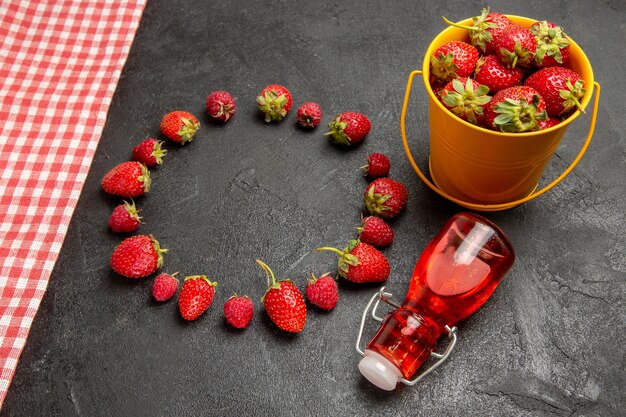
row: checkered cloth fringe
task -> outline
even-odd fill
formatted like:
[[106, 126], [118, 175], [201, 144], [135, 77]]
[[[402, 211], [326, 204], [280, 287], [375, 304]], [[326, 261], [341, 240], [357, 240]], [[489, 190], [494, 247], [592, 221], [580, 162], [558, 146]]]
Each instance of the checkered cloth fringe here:
[[0, 346], [0, 407], [4, 399], [34, 317], [45, 291], [102, 132], [110, 102], [129, 51], [145, 5], [145, 0], [34, 0], [30, 1], [4, 0], [0, 2]]

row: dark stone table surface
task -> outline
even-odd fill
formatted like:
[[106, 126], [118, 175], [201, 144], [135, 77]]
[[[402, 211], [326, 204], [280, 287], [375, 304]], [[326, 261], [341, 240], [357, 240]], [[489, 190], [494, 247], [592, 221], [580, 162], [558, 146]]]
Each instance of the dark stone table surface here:
[[[292, 337], [273, 327], [260, 304], [266, 281], [254, 258], [264, 259], [280, 277], [292, 277], [302, 289], [309, 272], [333, 271], [337, 264], [332, 255], [312, 252], [319, 245], [343, 246], [355, 233], [361, 210], [361, 193], [367, 183], [358, 170], [370, 152], [389, 153], [393, 164], [391, 176], [406, 183], [411, 193], [407, 211], [393, 222], [397, 240], [385, 252], [393, 268], [387, 288], [402, 298], [418, 254], [449, 217], [463, 209], [437, 196], [420, 182], [403, 153], [399, 131], [400, 110], [408, 73], [420, 66], [430, 40], [444, 28], [441, 15], [457, 20], [478, 14], [484, 3], [475, 1], [430, 2], [353, 0], [332, 2], [196, 1], [149, 0], [109, 112], [107, 124], [65, 241], [0, 415], [5, 416], [532, 416], [626, 416], [625, 310], [626, 238], [624, 75], [626, 32], [626, 5], [622, 0], [550, 2], [491, 1], [492, 11], [552, 20], [562, 25], [585, 51], [603, 88], [595, 137], [583, 161], [561, 185], [535, 200], [505, 212], [486, 214], [508, 233], [517, 251], [516, 263], [484, 308], [459, 325], [460, 341], [450, 360], [415, 387], [402, 387], [390, 393], [377, 390], [359, 375], [354, 344], [360, 313], [377, 286], [340, 285], [341, 299], [336, 309], [328, 314], [310, 309], [305, 331]], [[161, 115], [178, 107], [200, 115], [203, 126], [194, 142], [184, 147], [170, 145], [164, 165], [153, 170], [153, 190], [138, 202], [146, 223], [140, 230], [154, 234], [168, 250], [166, 271], [208, 275], [219, 282], [214, 306], [196, 322], [183, 323], [174, 301], [158, 305], [148, 296], [152, 279], [133, 281], [119, 278], [107, 266], [111, 251], [122, 238], [107, 231], [107, 219], [117, 200], [102, 193], [99, 180], [110, 167], [129, 158], [131, 148], [145, 137], [157, 135]], [[324, 125], [340, 111], [357, 110], [370, 116], [374, 128], [362, 145], [344, 151], [324, 139], [325, 126], [308, 133], [295, 127], [295, 110], [283, 123], [266, 125], [256, 110], [255, 97], [270, 82], [290, 87], [296, 104], [317, 100], [325, 110]], [[423, 168], [428, 162], [428, 120], [424, 88], [417, 82], [408, 115], [412, 149]], [[221, 305], [234, 292], [248, 294], [256, 301], [256, 316], [246, 332], [231, 331], [223, 321]], [[591, 118], [587, 113], [571, 125], [544, 178], [556, 178], [578, 152]], [[203, 109], [207, 93], [226, 88], [237, 98], [238, 113], [225, 127], [210, 123]]]

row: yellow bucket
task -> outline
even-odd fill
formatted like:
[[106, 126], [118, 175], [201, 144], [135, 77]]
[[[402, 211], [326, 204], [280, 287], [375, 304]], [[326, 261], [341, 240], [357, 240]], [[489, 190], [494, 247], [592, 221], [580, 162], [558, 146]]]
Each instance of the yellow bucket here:
[[[546, 186], [537, 191], [538, 183], [547, 164], [558, 146], [569, 124], [582, 113], [578, 109], [568, 118], [556, 126], [545, 130], [521, 133], [503, 133], [486, 129], [469, 123], [453, 115], [436, 97], [430, 85], [430, 57], [438, 47], [452, 40], [467, 40], [467, 30], [449, 26], [433, 39], [425, 55], [422, 71], [413, 71], [408, 79], [401, 117], [401, 132], [405, 151], [411, 164], [422, 181], [439, 195], [464, 207], [480, 211], [498, 211], [511, 208], [537, 197], [555, 186], [571, 172], [583, 156], [591, 142], [597, 115], [600, 92], [600, 86], [594, 79], [590, 62], [580, 47], [570, 38], [570, 67], [582, 76], [587, 93], [580, 104], [586, 109], [592, 97], [591, 85], [595, 87], [595, 98], [587, 137], [578, 155], [561, 175]], [[422, 75], [429, 98], [430, 144], [430, 158], [429, 165], [432, 182], [423, 174], [412, 156], [406, 135], [405, 122], [413, 79], [417, 75]], [[537, 20], [523, 17], [507, 15], [515, 23], [529, 27]], [[458, 23], [462, 25], [472, 25], [471, 18]]]

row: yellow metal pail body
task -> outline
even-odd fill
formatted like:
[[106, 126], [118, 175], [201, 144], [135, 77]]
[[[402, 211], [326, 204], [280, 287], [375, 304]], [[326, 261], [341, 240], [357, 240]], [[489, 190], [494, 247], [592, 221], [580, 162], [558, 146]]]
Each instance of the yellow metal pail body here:
[[[524, 200], [535, 190], [545, 168], [560, 142], [569, 124], [580, 115], [579, 109], [557, 126], [541, 131], [521, 133], [502, 133], [476, 126], [458, 118], [448, 111], [436, 97], [430, 85], [430, 57], [438, 47], [452, 40], [467, 40], [467, 31], [456, 27], [449, 27], [434, 38], [425, 55], [422, 74], [429, 100], [430, 142], [430, 170], [433, 181], [442, 194], [454, 201], [459, 200], [467, 207], [480, 209], [477, 205], [486, 205], [485, 210], [490, 211], [489, 205], [495, 205], [494, 210], [509, 208], [508, 203]], [[594, 85], [593, 71], [588, 59], [580, 47], [570, 39], [570, 67], [582, 76], [587, 92], [581, 103], [584, 109], [590, 102]], [[515, 23], [529, 27], [537, 20], [515, 16], [507, 16]], [[471, 26], [471, 18], [458, 23]], [[595, 122], [595, 108], [592, 122]]]

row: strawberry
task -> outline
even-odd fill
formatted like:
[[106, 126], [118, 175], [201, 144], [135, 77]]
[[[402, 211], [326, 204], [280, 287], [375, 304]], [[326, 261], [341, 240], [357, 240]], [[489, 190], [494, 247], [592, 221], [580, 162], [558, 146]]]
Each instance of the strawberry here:
[[569, 63], [570, 51], [569, 41], [564, 33], [563, 28], [545, 20], [536, 22], [529, 28], [530, 32], [534, 35], [536, 43], [535, 63], [538, 67], [542, 68], [554, 66], [561, 66]]
[[162, 267], [164, 261], [162, 254], [168, 251], [165, 249], [161, 249], [159, 242], [151, 235], [136, 235], [123, 240], [114, 250], [110, 259], [110, 265], [115, 272], [129, 278], [141, 278], [152, 274]]
[[117, 206], [113, 211], [109, 219], [108, 224], [112, 231], [118, 233], [126, 233], [136, 231], [141, 223], [139, 214], [134, 202], [130, 203], [125, 201], [124, 203]]
[[500, 62], [510, 68], [514, 68], [518, 65], [526, 67], [530, 65], [534, 57], [537, 45], [534, 36], [528, 28], [516, 24], [512, 24], [507, 27], [495, 43], [496, 53]]
[[256, 262], [264, 271], [267, 279], [268, 287], [262, 299], [265, 308], [271, 320], [282, 330], [294, 333], [299, 333], [304, 329], [306, 321], [306, 306], [302, 295], [296, 286], [289, 280], [276, 281], [273, 271], [262, 261], [257, 259]]
[[215, 292], [215, 287], [218, 282], [212, 282], [204, 275], [198, 275], [194, 276], [186, 276], [178, 297], [178, 303], [179, 311], [183, 319], [189, 321], [195, 320], [207, 310], [212, 303]]
[[451, 41], [438, 48], [430, 58], [431, 70], [431, 74], [437, 79], [445, 83], [450, 81], [455, 78], [462, 77], [468, 77], [473, 73], [479, 57], [478, 50], [473, 46], [465, 42], [459, 41]]
[[111, 194], [127, 198], [134, 198], [142, 195], [150, 190], [151, 182], [149, 170], [144, 164], [134, 161], [129, 161], [120, 164], [110, 170], [103, 178], [101, 182], [104, 191]]
[[469, 31], [470, 43], [484, 52], [484, 53], [491, 54], [495, 53], [494, 43], [501, 35], [506, 28], [513, 23], [509, 18], [502, 14], [498, 13], [490, 13], [489, 8], [483, 8], [481, 15], [472, 18], [472, 26], [465, 26], [454, 23], [443, 17], [443, 20], [448, 24], [457, 27], [465, 29]]
[[196, 131], [200, 128], [200, 124], [197, 119], [193, 114], [183, 111], [175, 111], [167, 114], [163, 117], [160, 123], [160, 129], [163, 134], [174, 142], [185, 144], [193, 140]]
[[162, 158], [167, 154], [167, 150], [162, 149], [163, 142], [152, 138], [148, 138], [132, 149], [133, 159], [144, 164], [149, 167], [159, 164], [163, 162]]
[[400, 182], [387, 178], [379, 178], [370, 183], [366, 188], [364, 195], [364, 201], [366, 210], [372, 215], [387, 218], [393, 218], [405, 208], [408, 200], [408, 193], [405, 186]]
[[264, 88], [256, 99], [258, 107], [265, 115], [265, 122], [280, 121], [285, 117], [290, 110], [292, 105], [292, 97], [288, 89], [281, 85], [275, 84], [271, 84]]
[[509, 68], [502, 64], [495, 55], [487, 55], [480, 58], [477, 64], [474, 76], [474, 80], [483, 85], [487, 86], [491, 95], [503, 89], [520, 85], [525, 72], [520, 68]]
[[535, 89], [542, 97], [546, 103], [546, 109], [549, 116], [556, 117], [565, 115], [577, 108], [584, 112], [584, 109], [580, 102], [587, 91], [583, 88], [584, 81], [580, 75], [572, 70], [562, 67], [550, 67], [539, 70], [528, 77], [524, 83], [524, 85]]
[[545, 120], [538, 121], [538, 123], [541, 131], [555, 126], [561, 123], [560, 119], [553, 117], [551, 117], [546, 120]]
[[252, 301], [249, 297], [233, 295], [225, 303], [223, 307], [224, 317], [229, 324], [235, 328], [240, 329], [245, 329], [249, 324], [253, 317], [254, 311], [254, 306]]
[[390, 225], [380, 218], [375, 216], [370, 216], [363, 218], [361, 226], [357, 227], [359, 234], [359, 240], [370, 245], [381, 248], [392, 244], [394, 237], [394, 233]]
[[334, 278], [327, 273], [317, 278], [311, 272], [311, 278], [307, 280], [307, 284], [305, 294], [310, 303], [324, 310], [332, 310], [336, 305], [339, 297], [337, 284]]
[[334, 142], [343, 145], [351, 145], [363, 141], [370, 131], [371, 127], [371, 122], [364, 114], [357, 112], [343, 112], [336, 116], [334, 120], [329, 123], [330, 131], [325, 134], [332, 136]]
[[171, 274], [164, 273], [160, 273], [155, 279], [152, 285], [151, 289], [151, 293], [153, 297], [156, 301], [161, 302], [169, 300], [176, 292], [178, 288], [179, 282], [176, 276], [178, 273]]
[[545, 110], [545, 102], [535, 89], [525, 86], [517, 86], [502, 90], [495, 94], [489, 104], [485, 107], [484, 118], [484, 124], [491, 129], [509, 133], [539, 130], [539, 121], [546, 120], [548, 116]]
[[489, 88], [467, 77], [460, 77], [451, 81], [444, 87], [440, 93], [440, 97], [445, 107], [458, 117], [473, 124], [481, 124], [478, 122], [482, 119], [483, 113], [483, 108], [492, 98], [486, 94], [489, 92]]
[[302, 127], [307, 128], [313, 128], [317, 127], [320, 123], [323, 116], [322, 110], [319, 104], [312, 102], [304, 102], [299, 108], [297, 112], [297, 118], [298, 122]]
[[368, 156], [368, 163], [361, 167], [364, 176], [368, 176], [372, 178], [386, 177], [389, 173], [390, 167], [390, 161], [388, 157], [384, 154], [380, 153], [373, 153]]
[[332, 251], [339, 255], [338, 268], [339, 275], [352, 282], [358, 283], [375, 282], [383, 282], [390, 276], [390, 266], [385, 256], [379, 250], [368, 244], [364, 243], [359, 240], [351, 240], [346, 248], [342, 251], [336, 248], [328, 247], [322, 247], [315, 250], [320, 251]]
[[215, 91], [209, 94], [206, 100], [206, 108], [210, 117], [220, 122], [225, 123], [233, 116], [236, 110], [236, 104], [234, 98], [226, 91], [218, 90], [220, 91]]

